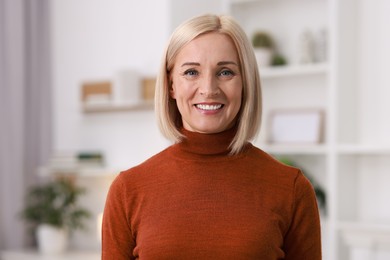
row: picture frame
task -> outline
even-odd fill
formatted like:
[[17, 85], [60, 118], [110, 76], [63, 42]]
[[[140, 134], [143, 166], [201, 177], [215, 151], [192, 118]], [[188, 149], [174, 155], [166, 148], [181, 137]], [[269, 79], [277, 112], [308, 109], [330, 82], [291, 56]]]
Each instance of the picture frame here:
[[268, 141], [272, 144], [318, 144], [323, 142], [324, 114], [323, 110], [319, 109], [293, 109], [289, 110], [277, 110], [271, 111], [269, 118], [269, 136]]

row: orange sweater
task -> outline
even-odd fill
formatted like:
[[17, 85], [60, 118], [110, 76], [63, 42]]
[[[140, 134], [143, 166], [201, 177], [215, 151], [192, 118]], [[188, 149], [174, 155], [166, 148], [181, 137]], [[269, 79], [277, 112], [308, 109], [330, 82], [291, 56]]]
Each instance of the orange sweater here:
[[171, 146], [138, 166], [123, 172], [112, 183], [107, 199], [104, 213], [102, 237], [102, 260], [138, 259], [181, 259], [252, 259], [271, 260], [282, 259], [317, 260], [321, 258], [320, 224], [315, 194], [311, 185], [298, 169], [283, 165], [259, 149], [249, 144], [243, 152], [234, 156], [227, 155], [229, 143], [234, 135], [234, 129], [219, 134], [207, 135], [183, 131], [187, 137], [183, 142]]

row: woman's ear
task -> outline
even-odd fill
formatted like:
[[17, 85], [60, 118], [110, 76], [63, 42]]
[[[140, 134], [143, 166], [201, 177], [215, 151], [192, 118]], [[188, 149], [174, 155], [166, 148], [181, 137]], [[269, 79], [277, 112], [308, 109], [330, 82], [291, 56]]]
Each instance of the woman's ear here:
[[173, 99], [175, 99], [175, 94], [173, 89], [170, 89], [169, 93], [170, 91], [170, 97]]
[[169, 92], [170, 96], [172, 99], [176, 99], [175, 96], [174, 86], [172, 85], [174, 85], [172, 80], [170, 78], [169, 81]]

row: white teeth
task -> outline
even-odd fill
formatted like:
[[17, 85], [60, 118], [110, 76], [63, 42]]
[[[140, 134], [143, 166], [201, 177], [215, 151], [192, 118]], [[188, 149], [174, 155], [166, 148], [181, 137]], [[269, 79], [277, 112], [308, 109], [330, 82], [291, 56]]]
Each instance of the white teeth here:
[[222, 106], [222, 104], [213, 105], [201, 104], [196, 104], [196, 107], [203, 110], [207, 110], [209, 111], [213, 110], [217, 110], [221, 108]]

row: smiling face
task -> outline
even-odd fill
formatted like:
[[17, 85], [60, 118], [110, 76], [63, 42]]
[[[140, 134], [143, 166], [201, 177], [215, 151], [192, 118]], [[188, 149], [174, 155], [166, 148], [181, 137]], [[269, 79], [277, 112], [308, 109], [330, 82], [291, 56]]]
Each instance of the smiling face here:
[[171, 97], [176, 100], [177, 107], [182, 117], [182, 122], [185, 129], [193, 132], [206, 133], [218, 133], [230, 128], [235, 124], [237, 115], [241, 107], [242, 91], [242, 78], [240, 72], [240, 65], [237, 51], [231, 39], [227, 35], [219, 33], [207, 33], [196, 38], [183, 47], [176, 57], [175, 64], [170, 74], [170, 79], [172, 83], [170, 93]]

